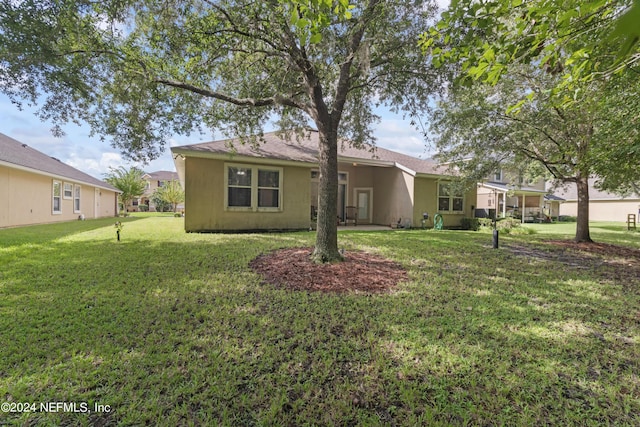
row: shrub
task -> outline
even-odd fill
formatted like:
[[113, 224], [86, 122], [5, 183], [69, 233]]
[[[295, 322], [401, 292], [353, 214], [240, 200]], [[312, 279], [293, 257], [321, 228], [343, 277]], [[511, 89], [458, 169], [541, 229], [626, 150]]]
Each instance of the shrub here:
[[512, 230], [521, 226], [521, 220], [519, 219], [508, 217], [510, 218], [505, 218], [498, 221], [496, 227], [499, 230], [508, 232]]
[[478, 221], [481, 228], [493, 228], [493, 219], [491, 218], [478, 218]]
[[464, 230], [469, 230], [478, 231], [480, 227], [480, 219], [478, 218], [462, 218], [461, 221], [461, 228]]
[[[496, 223], [496, 229], [506, 234], [534, 234], [535, 230], [526, 227], [522, 227], [521, 220], [515, 218], [509, 217], [507, 218], [499, 219]], [[478, 220], [480, 227], [480, 231], [488, 231], [493, 229], [493, 220], [489, 218], [480, 218]]]

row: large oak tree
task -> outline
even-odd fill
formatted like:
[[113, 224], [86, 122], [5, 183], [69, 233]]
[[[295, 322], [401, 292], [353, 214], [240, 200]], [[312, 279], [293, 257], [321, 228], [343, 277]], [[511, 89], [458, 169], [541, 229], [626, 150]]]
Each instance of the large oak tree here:
[[414, 115], [420, 113], [433, 86], [428, 66], [415, 43], [436, 9], [431, 1], [366, 0], [349, 3], [345, 0], [164, 0], [107, 0], [100, 2], [85, 0], [0, 0], [0, 89], [15, 101], [41, 102], [40, 114], [60, 124], [71, 120], [88, 122], [96, 134], [111, 137], [112, 143], [135, 160], [151, 160], [162, 151], [166, 139], [175, 133], [186, 134], [198, 128], [216, 129], [227, 136], [242, 136], [255, 143], [264, 126], [275, 118], [281, 130], [301, 130], [311, 124], [319, 131], [320, 196], [315, 259], [321, 263], [341, 259], [337, 246], [337, 152], [339, 137], [357, 144], [373, 141], [370, 125], [377, 119], [373, 108], [382, 103]]
[[[449, 93], [442, 103], [444, 110], [436, 113], [437, 123], [444, 136], [439, 143], [445, 158], [466, 152], [478, 155], [466, 166], [477, 165], [493, 155], [521, 163], [535, 161], [561, 183], [575, 183], [578, 191], [578, 223], [575, 240], [590, 241], [588, 222], [588, 177], [597, 175], [599, 188], [622, 193], [635, 189], [640, 181], [640, 140], [637, 128], [640, 123], [640, 74], [636, 68], [640, 61], [637, 19], [640, 12], [637, 0], [567, 0], [563, 1], [535, 0], [506, 0], [496, 1], [454, 0], [439, 22], [424, 34], [421, 46], [433, 55], [433, 64], [443, 67], [443, 74], [449, 77]], [[484, 155], [478, 152], [479, 143]], [[443, 117], [446, 111], [451, 117]]]

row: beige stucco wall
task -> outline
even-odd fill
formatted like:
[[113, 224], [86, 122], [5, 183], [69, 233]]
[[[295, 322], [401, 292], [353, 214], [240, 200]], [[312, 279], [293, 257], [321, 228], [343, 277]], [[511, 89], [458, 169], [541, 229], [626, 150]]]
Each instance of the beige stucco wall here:
[[406, 220], [413, 221], [414, 177], [407, 173], [397, 168], [378, 168], [374, 180], [374, 201], [377, 205], [377, 209], [374, 205], [374, 214], [373, 218], [375, 224], [385, 225], [396, 224], [400, 219], [402, 224], [406, 224]]
[[[69, 180], [55, 178], [22, 170], [0, 166], [0, 200], [4, 201], [0, 205], [0, 227], [7, 227], [74, 220], [83, 215], [88, 218], [115, 216], [115, 192], [99, 188], [96, 194], [95, 187]], [[81, 185], [81, 212], [74, 212], [73, 199], [65, 199], [63, 195], [64, 182]], [[61, 182], [61, 213], [53, 213], [53, 180]]]
[[[589, 207], [589, 216], [591, 221], [609, 221], [626, 222], [628, 214], [636, 214], [636, 220], [639, 220], [640, 199], [630, 199], [625, 201], [615, 200], [591, 200]], [[567, 201], [560, 204], [560, 215], [577, 216], [577, 201]]]
[[411, 219], [413, 214], [413, 199], [414, 189], [413, 185], [414, 177], [396, 167], [356, 166], [346, 163], [339, 163], [339, 171], [348, 174], [347, 195], [346, 206], [355, 205], [355, 189], [372, 188], [372, 218], [371, 223], [381, 225], [395, 224], [400, 219]]
[[[225, 209], [225, 163], [238, 163], [219, 160], [190, 157], [185, 160], [185, 231], [220, 231], [274, 229], [307, 229], [310, 225], [310, 169], [305, 167], [283, 166], [282, 209], [277, 212], [244, 212]], [[252, 165], [248, 161], [241, 164]]]
[[420, 227], [424, 212], [429, 213], [429, 218], [428, 227], [433, 226], [433, 218], [436, 213], [440, 213], [443, 217], [444, 227], [455, 227], [459, 226], [462, 218], [467, 217], [472, 217], [474, 213], [471, 206], [476, 206], [477, 198], [477, 191], [474, 186], [464, 194], [464, 213], [442, 213], [437, 211], [437, 186], [438, 180], [434, 178], [417, 177], [415, 181], [415, 204], [413, 212], [413, 227]]

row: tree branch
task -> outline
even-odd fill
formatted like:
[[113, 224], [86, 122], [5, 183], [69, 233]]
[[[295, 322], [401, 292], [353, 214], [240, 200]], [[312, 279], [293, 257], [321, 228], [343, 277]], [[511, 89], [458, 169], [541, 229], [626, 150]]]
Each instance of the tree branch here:
[[278, 105], [282, 105], [300, 109], [305, 109], [304, 105], [297, 102], [293, 99], [277, 95], [272, 97], [259, 99], [249, 98], [238, 98], [183, 82], [164, 78], [156, 77], [151, 81], [164, 85], [182, 89], [210, 98], [221, 100], [238, 106], [255, 107], [260, 107]]

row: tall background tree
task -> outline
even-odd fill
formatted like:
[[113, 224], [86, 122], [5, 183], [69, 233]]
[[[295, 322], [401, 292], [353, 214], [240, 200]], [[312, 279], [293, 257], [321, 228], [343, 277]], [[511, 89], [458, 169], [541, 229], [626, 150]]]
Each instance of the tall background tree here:
[[125, 216], [129, 206], [132, 204], [133, 199], [140, 197], [144, 193], [146, 186], [146, 182], [142, 177], [145, 173], [138, 168], [132, 167], [128, 169], [122, 166], [118, 168], [110, 168], [109, 172], [105, 177], [105, 181], [109, 183], [122, 192], [119, 195], [119, 199], [123, 206]]
[[[583, 242], [591, 241], [589, 229], [589, 178], [599, 172], [595, 166], [599, 157], [607, 157], [612, 146], [623, 145], [637, 135], [626, 132], [613, 141], [609, 133], [611, 112], [599, 95], [615, 90], [600, 82], [593, 81], [580, 92], [578, 102], [564, 103], [558, 101], [548, 89], [554, 84], [556, 78], [529, 66], [519, 66], [519, 72], [515, 70], [494, 85], [478, 82], [468, 87], [462, 85], [451, 87], [446, 99], [432, 114], [432, 128], [439, 158], [463, 171], [463, 176], [479, 181], [499, 169], [519, 171], [520, 177], [529, 179], [550, 178], [558, 185], [576, 185], [578, 197], [578, 216], [575, 240]], [[532, 94], [536, 102], [521, 102], [522, 94]], [[604, 176], [610, 175], [612, 171], [603, 171]]]
[[96, 134], [112, 137], [113, 144], [138, 161], [156, 157], [171, 134], [187, 134], [196, 128], [212, 128], [228, 136], [245, 137], [248, 142], [258, 143], [263, 128], [274, 118], [276, 126], [293, 138], [292, 129], [299, 138], [311, 123], [319, 132], [320, 199], [314, 260], [322, 263], [341, 259], [337, 243], [337, 152], [339, 138], [356, 145], [374, 141], [370, 125], [379, 119], [373, 111], [380, 103], [412, 114], [420, 114], [434, 85], [431, 71], [415, 44], [436, 9], [432, 1], [364, 0], [350, 3], [346, 0], [166, 0], [106, 0], [98, 3], [85, 0], [27, 0], [19, 2], [0, 0], [0, 89], [15, 101], [42, 102], [40, 114], [59, 124], [71, 120], [88, 122]]
[[[173, 212], [176, 213], [178, 204], [184, 202], [185, 198], [185, 193], [181, 186], [179, 181], [175, 180], [167, 181], [164, 186], [157, 188], [152, 197], [154, 199], [159, 200], [171, 206]], [[156, 209], [158, 206], [156, 203]]]
[[[423, 49], [432, 55], [432, 61], [450, 81], [440, 105], [443, 111], [435, 110], [436, 128], [443, 134], [439, 142], [442, 158], [451, 160], [472, 154], [479, 155], [478, 147], [482, 146], [490, 156], [476, 157], [466, 167], [481, 170], [497, 158], [520, 162], [538, 161], [538, 171], [545, 171], [561, 183], [575, 183], [578, 191], [578, 221], [575, 240], [590, 242], [588, 208], [588, 177], [597, 175], [599, 188], [622, 193], [630, 191], [640, 182], [640, 169], [632, 165], [640, 164], [640, 141], [637, 130], [640, 123], [640, 74], [636, 68], [640, 60], [636, 26], [630, 25], [638, 13], [638, 2], [630, 0], [554, 1], [543, 0], [478, 2], [471, 0], [454, 0], [439, 22], [425, 33], [421, 42]], [[473, 121], [475, 128], [465, 129]], [[444, 117], [444, 110], [454, 116]]]

